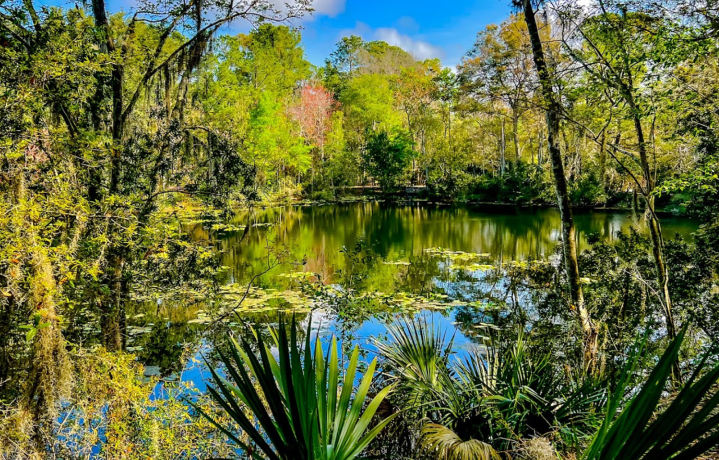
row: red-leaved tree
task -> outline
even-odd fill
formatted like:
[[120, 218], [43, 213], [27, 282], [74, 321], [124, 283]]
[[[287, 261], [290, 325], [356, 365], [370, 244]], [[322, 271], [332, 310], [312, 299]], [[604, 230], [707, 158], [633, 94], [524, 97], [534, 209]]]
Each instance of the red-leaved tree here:
[[324, 148], [327, 136], [331, 126], [331, 118], [332, 114], [335, 109], [335, 103], [330, 92], [325, 89], [321, 84], [308, 84], [301, 89], [299, 100], [289, 110], [290, 115], [299, 125], [301, 130], [301, 134], [306, 140], [317, 148], [321, 161], [324, 161]]
[[330, 92], [325, 89], [320, 83], [306, 84], [300, 91], [299, 98], [294, 105], [289, 107], [289, 114], [300, 126], [301, 134], [307, 142], [315, 147], [312, 164], [312, 188], [314, 192], [315, 173], [319, 166], [320, 174], [322, 174], [322, 167], [326, 159], [325, 146], [328, 134], [331, 128], [331, 118], [335, 108], [335, 102]]

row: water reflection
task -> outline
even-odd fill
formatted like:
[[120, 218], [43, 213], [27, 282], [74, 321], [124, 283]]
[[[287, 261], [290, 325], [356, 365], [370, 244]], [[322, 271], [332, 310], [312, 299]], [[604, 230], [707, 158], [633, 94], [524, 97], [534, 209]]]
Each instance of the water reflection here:
[[[517, 260], [545, 259], [555, 252], [561, 224], [557, 210], [433, 205], [396, 205], [374, 202], [308, 207], [284, 207], [240, 213], [222, 231], [195, 223], [187, 229], [193, 238], [206, 240], [213, 236], [223, 265], [227, 267], [222, 282], [245, 286], [252, 279], [258, 288], [281, 291], [296, 290], [308, 279], [286, 275], [299, 271], [316, 273], [323, 282], [359, 292], [404, 293], [426, 297], [440, 295], [447, 300], [466, 303], [438, 312], [425, 312], [439, 328], [453, 334], [459, 352], [480, 339], [482, 323], [497, 324], [506, 312], [502, 305], [527, 306], [527, 301], [496, 271], [447, 270], [447, 259], [427, 253], [428, 248], [443, 248], [470, 253], [489, 254], [486, 260], [502, 263]], [[160, 367], [162, 375], [177, 372], [183, 343], [191, 342], [193, 334], [200, 334], [200, 326], [174, 326], [180, 311], [186, 313], [185, 323], [208, 306], [197, 304], [186, 308], [173, 308], [163, 305], [160, 313], [157, 304], [141, 312], [147, 314], [140, 323], [151, 333], [134, 341], [143, 362]], [[596, 234], [605, 239], [612, 239], [636, 223], [627, 212], [595, 211], [575, 213], [579, 248], [587, 248], [587, 235]], [[397, 319], [394, 314], [359, 321], [348, 331], [346, 326], [327, 316], [323, 324], [323, 334], [333, 333], [371, 353], [369, 337], [383, 335], [386, 322]], [[664, 218], [663, 231], [667, 239], [677, 234], [689, 239], [699, 224], [687, 218]], [[276, 322], [276, 313], [246, 311], [241, 314], [243, 322], [264, 324]], [[197, 381], [196, 368], [184, 367], [182, 378]], [[361, 258], [352, 254], [359, 240], [364, 241]], [[208, 337], [203, 343], [211, 349], [213, 340]], [[254, 277], [281, 262], [259, 278]], [[482, 308], [465, 304], [481, 302]]]
[[[496, 262], [544, 258], [553, 253], [560, 235], [561, 223], [557, 209], [535, 209], [479, 207], [462, 205], [447, 206], [433, 205], [397, 205], [375, 202], [306, 207], [286, 207], [236, 215], [234, 225], [257, 224], [245, 235], [243, 230], [220, 235], [218, 249], [222, 251], [222, 263], [229, 268], [227, 282], [245, 282], [264, 267], [268, 253], [288, 253], [287, 259], [304, 265], [304, 270], [321, 274], [324, 279], [331, 279], [335, 271], [343, 268], [342, 247], [350, 247], [362, 237], [383, 260], [407, 260], [411, 257], [421, 257], [424, 249], [435, 247], [478, 253], [490, 253]], [[611, 239], [620, 231], [627, 231], [635, 222], [627, 212], [593, 210], [574, 213], [580, 250], [586, 248], [588, 234], [597, 234], [606, 239]], [[663, 218], [663, 231], [666, 239], [678, 234], [688, 239], [699, 225], [688, 218]], [[280, 274], [297, 267], [283, 266], [271, 272], [265, 282]]]

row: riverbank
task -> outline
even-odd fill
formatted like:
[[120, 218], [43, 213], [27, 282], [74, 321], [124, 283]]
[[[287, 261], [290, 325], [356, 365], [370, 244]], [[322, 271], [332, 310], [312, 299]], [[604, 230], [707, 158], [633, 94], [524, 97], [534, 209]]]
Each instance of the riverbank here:
[[[367, 202], [387, 202], [395, 204], [415, 204], [448, 206], [455, 205], [465, 205], [484, 208], [486, 210], [508, 211], [514, 209], [552, 209], [557, 208], [556, 204], [544, 202], [520, 203], [482, 201], [467, 199], [443, 199], [439, 197], [427, 197], [423, 198], [402, 196], [376, 196], [368, 195], [359, 197], [341, 197], [334, 200], [304, 200], [285, 202], [278, 202], [270, 204], [263, 204], [263, 206], [280, 206], [284, 205], [305, 206], [318, 206]], [[573, 211], [601, 211], [626, 213], [631, 216], [635, 211], [629, 206], [608, 206], [604, 204], [591, 205], [587, 204], [574, 204]], [[686, 212], [679, 212], [674, 208], [663, 208], [655, 211], [659, 217], [683, 217], [692, 218]], [[639, 213], [644, 212], [641, 207]]]
[[[178, 202], [167, 203], [163, 208], [162, 214], [167, 217], [174, 216], [185, 222], [201, 221], [208, 222], [223, 222], [229, 219], [232, 215], [252, 209], [257, 210], [288, 206], [308, 207], [351, 204], [356, 203], [390, 203], [396, 205], [454, 206], [459, 205], [479, 208], [483, 211], [504, 213], [519, 210], [544, 209], [557, 209], [555, 202], [541, 200], [509, 202], [480, 200], [469, 197], [449, 198], [430, 195], [421, 187], [421, 193], [416, 192], [419, 187], [408, 187], [406, 191], [389, 194], [384, 194], [379, 187], [370, 186], [366, 187], [345, 187], [342, 191], [352, 190], [352, 193], [340, 193], [331, 199], [288, 198], [274, 199], [270, 195], [263, 200], [250, 203], [238, 199], [223, 211], [215, 209], [209, 210], [199, 202], [188, 198]], [[637, 211], [625, 200], [614, 200], [613, 204], [603, 203], [573, 203], [573, 211], [579, 212], [599, 211], [603, 212], [624, 213], [631, 218], [643, 215], [644, 206], [640, 203]], [[660, 205], [655, 210], [659, 217], [668, 218], [678, 217], [691, 219], [692, 217], [675, 205]]]

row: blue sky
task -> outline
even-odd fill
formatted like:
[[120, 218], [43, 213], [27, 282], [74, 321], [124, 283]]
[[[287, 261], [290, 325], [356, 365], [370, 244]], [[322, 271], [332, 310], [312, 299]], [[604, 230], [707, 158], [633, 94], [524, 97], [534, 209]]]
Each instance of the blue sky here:
[[[325, 59], [334, 49], [337, 42], [344, 36], [355, 34], [367, 40], [382, 40], [401, 47], [420, 59], [439, 57], [446, 66], [455, 66], [473, 44], [477, 33], [491, 23], [499, 23], [510, 14], [509, 0], [313, 0], [314, 14], [295, 23], [302, 28], [303, 42], [308, 58], [313, 64], [322, 65]], [[121, 11], [130, 12], [138, 0], [106, 0], [107, 8], [112, 12]], [[37, 0], [39, 4], [72, 6], [80, 0]], [[226, 29], [224, 33], [248, 32], [248, 23], [237, 23]], [[271, 0], [277, 4], [284, 4], [293, 0]]]
[[509, 0], [447, 0], [443, 1], [413, 0], [315, 0], [315, 15], [302, 21], [303, 40], [309, 60], [315, 64], [322, 64], [327, 56], [334, 50], [335, 44], [341, 37], [352, 34], [359, 35], [366, 40], [383, 40], [403, 48], [420, 58], [439, 57], [446, 66], [455, 66], [464, 54], [473, 44], [477, 33], [488, 24], [502, 22], [510, 13]]

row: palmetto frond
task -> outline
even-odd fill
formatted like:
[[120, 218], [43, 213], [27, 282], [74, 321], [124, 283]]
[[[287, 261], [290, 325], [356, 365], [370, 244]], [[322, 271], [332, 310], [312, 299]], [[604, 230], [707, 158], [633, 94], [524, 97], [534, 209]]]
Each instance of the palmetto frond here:
[[715, 389], [719, 379], [719, 364], [705, 370], [707, 360], [712, 353], [708, 352], [690, 379], [668, 407], [657, 415], [657, 410], [672, 372], [673, 365], [679, 353], [686, 331], [686, 326], [671, 343], [643, 385], [617, 417], [617, 411], [627, 392], [631, 375], [634, 371], [639, 353], [635, 352], [632, 360], [625, 370], [619, 385], [610, 399], [606, 419], [582, 458], [587, 460], [689, 460], [697, 458], [719, 445], [719, 392]]
[[500, 460], [501, 458], [497, 452], [488, 444], [475, 439], [463, 440], [452, 430], [442, 425], [434, 423], [426, 423], [423, 427], [420, 442], [423, 448], [427, 451], [436, 455], [439, 460]]
[[390, 343], [376, 342], [379, 354], [383, 357], [385, 369], [391, 371], [392, 378], [396, 379], [406, 394], [410, 394], [418, 403], [425, 402], [433, 397], [433, 393], [442, 391], [447, 383], [448, 359], [453, 343], [453, 338], [447, 339], [446, 335], [439, 332], [424, 319], [416, 321], [409, 321], [397, 324], [392, 324], [387, 327], [387, 332], [390, 339]]
[[[242, 442], [238, 433], [220, 424], [200, 410], [208, 419], [255, 459], [267, 458], [271, 460], [351, 460], [356, 458], [394, 416], [389, 417], [368, 431], [370, 423], [380, 404], [392, 389], [387, 386], [368, 402], [368, 392], [374, 375], [376, 360], [370, 363], [356, 390], [354, 386], [359, 353], [356, 346], [341, 380], [337, 341], [333, 338], [326, 357], [323, 356], [321, 343], [318, 338], [313, 354], [310, 342], [311, 330], [307, 330], [305, 345], [301, 350], [298, 344], [296, 320], [292, 318], [290, 325], [281, 316], [278, 329], [274, 334], [276, 358], [264, 341], [261, 334], [256, 334], [259, 351], [259, 358], [248, 341], [243, 340], [241, 344], [233, 340], [229, 342], [229, 355], [219, 352], [227, 373], [227, 379], [211, 368], [214, 385], [208, 385], [208, 391], [214, 399], [241, 428], [251, 441], [251, 445]], [[245, 414], [245, 409], [253, 413], [255, 421], [251, 421]]]

